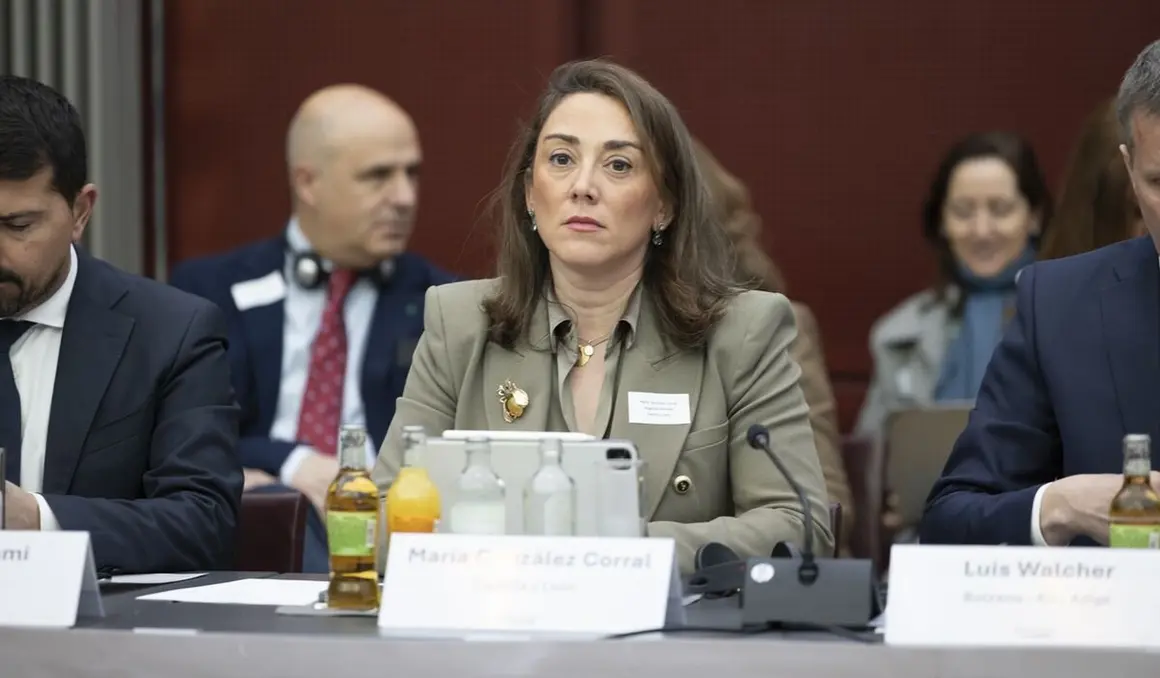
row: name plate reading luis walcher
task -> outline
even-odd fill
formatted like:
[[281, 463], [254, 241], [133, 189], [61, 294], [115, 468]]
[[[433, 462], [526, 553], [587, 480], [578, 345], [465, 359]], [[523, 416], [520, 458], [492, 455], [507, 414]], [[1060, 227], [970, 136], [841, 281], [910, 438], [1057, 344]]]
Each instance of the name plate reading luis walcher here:
[[683, 614], [675, 557], [675, 544], [671, 539], [508, 536], [396, 533], [391, 538], [378, 622], [380, 629], [393, 634], [421, 636], [465, 636], [495, 634], [542, 634], [568, 636], [592, 636], [662, 628]]
[[1155, 622], [1160, 606], [1160, 551], [1143, 549], [1055, 548], [988, 546], [895, 545], [891, 550], [889, 598], [885, 618], [886, 644], [918, 646], [1049, 646], [1103, 648], [1160, 648], [1160, 626]]

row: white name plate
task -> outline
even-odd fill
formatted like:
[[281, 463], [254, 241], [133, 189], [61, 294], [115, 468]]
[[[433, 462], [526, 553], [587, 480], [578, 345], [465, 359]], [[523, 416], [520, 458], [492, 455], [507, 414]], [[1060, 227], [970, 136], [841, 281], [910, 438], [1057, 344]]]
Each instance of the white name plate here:
[[0, 531], [0, 626], [66, 628], [74, 626], [78, 616], [103, 617], [104, 613], [92, 557], [89, 533], [72, 531], [54, 532], [24, 531]]
[[892, 645], [923, 646], [1079, 646], [1093, 648], [1143, 648], [1160, 646], [1160, 626], [1155, 622], [1160, 605], [1160, 551], [1127, 549], [909, 545], [896, 545], [891, 549], [889, 594], [885, 619], [885, 643]]
[[656, 538], [620, 538], [458, 535], [397, 533], [391, 539], [378, 623], [386, 633], [417, 636], [464, 636], [498, 634], [534, 634], [587, 637], [654, 629], [685, 621], [672, 539]]

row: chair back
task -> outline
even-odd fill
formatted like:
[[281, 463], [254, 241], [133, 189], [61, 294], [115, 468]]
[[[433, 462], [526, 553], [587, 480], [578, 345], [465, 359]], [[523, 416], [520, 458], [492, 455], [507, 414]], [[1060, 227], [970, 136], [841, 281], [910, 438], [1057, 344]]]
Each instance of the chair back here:
[[838, 557], [839, 553], [839, 546], [842, 542], [842, 505], [838, 502], [832, 502], [829, 507], [829, 515], [830, 523], [835, 545], [834, 550], [833, 557]]
[[234, 569], [238, 571], [251, 571], [289, 573], [301, 572], [308, 512], [313, 509], [306, 497], [297, 491], [286, 489], [264, 491], [260, 490], [243, 492], [238, 528], [236, 534]]
[[850, 435], [843, 438], [842, 445], [842, 454], [855, 508], [853, 531], [849, 538], [850, 553], [855, 558], [872, 560], [878, 574], [884, 573], [888, 565], [889, 550], [897, 528], [897, 520], [890, 512], [886, 484], [886, 464], [884, 447], [868, 437]]

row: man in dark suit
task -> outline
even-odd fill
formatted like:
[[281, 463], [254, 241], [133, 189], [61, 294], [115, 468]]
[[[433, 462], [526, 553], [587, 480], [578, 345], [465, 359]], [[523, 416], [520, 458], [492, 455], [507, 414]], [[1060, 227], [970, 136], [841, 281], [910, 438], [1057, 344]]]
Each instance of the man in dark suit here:
[[1149, 235], [1069, 258], [1038, 263], [1023, 271], [1019, 281], [1016, 316], [990, 362], [972, 415], [929, 499], [921, 527], [921, 542], [1028, 545], [1107, 544], [1109, 531], [1108, 507], [1123, 481], [1122, 438], [1127, 434], [1148, 433], [1154, 443], [1160, 440], [1160, 161], [1160, 43], [1147, 46], [1124, 77], [1117, 103], [1123, 138], [1121, 150]]
[[224, 320], [220, 311], [202, 299], [116, 269], [77, 248], [97, 197], [96, 188], [87, 182], [86, 145], [78, 113], [64, 97], [43, 84], [14, 76], [0, 76], [0, 345], [8, 359], [0, 362], [0, 446], [6, 450], [7, 529], [89, 531], [97, 567], [105, 573], [229, 569], [243, 475], [237, 458], [238, 414], [230, 385]]
[[[416, 127], [404, 110], [381, 94], [355, 85], [327, 87], [306, 99], [295, 116], [288, 132], [287, 149], [294, 213], [282, 235], [224, 254], [187, 262], [174, 269], [170, 283], [211, 300], [225, 311], [229, 324], [233, 381], [242, 410], [240, 454], [247, 473], [247, 488], [290, 486], [306, 494], [321, 511], [328, 486], [337, 472], [335, 447], [340, 424], [364, 424], [368, 431], [368, 464], [373, 463], [393, 415], [410, 367], [411, 357], [422, 329], [424, 295], [428, 287], [452, 281], [452, 277], [406, 249], [416, 215], [421, 154]], [[326, 571], [325, 537], [313, 515], [303, 566], [305, 571]]]

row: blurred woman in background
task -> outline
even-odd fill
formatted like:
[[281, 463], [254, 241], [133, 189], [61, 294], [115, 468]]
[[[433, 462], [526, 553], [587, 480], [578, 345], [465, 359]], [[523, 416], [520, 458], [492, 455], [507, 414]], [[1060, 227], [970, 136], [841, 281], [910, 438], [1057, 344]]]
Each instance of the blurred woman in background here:
[[1075, 255], [1145, 234], [1142, 216], [1119, 148], [1121, 143], [1114, 99], [1108, 99], [1088, 116], [1071, 155], [1051, 231], [1045, 238], [1040, 258], [1051, 259]]
[[1052, 217], [1052, 199], [1030, 143], [1012, 133], [996, 132], [970, 135], [951, 147], [936, 170], [923, 210], [923, 234], [938, 258], [940, 276], [935, 286], [907, 299], [874, 323], [869, 344], [874, 362], [874, 374], [855, 430], [878, 437], [885, 418], [892, 410], [938, 402], [974, 401], [991, 355], [1014, 308], [1015, 283], [1018, 272], [1035, 260], [1037, 246]]
[[[816, 319], [806, 305], [791, 301], [798, 332], [790, 347], [790, 355], [802, 369], [799, 383], [809, 408], [809, 418], [830, 501], [840, 503], [842, 507], [842, 542], [847, 542], [854, 524], [854, 506], [842, 456], [836, 404], [825, 361], [821, 337]], [[786, 289], [784, 278], [772, 259], [765, 253], [761, 240], [762, 220], [752, 207], [748, 190], [740, 180], [725, 169], [702, 142], [694, 138], [693, 142], [698, 164], [709, 189], [718, 220], [732, 241], [737, 255], [737, 278], [760, 290], [784, 294]], [[846, 544], [839, 544], [840, 552], [847, 552]]]

